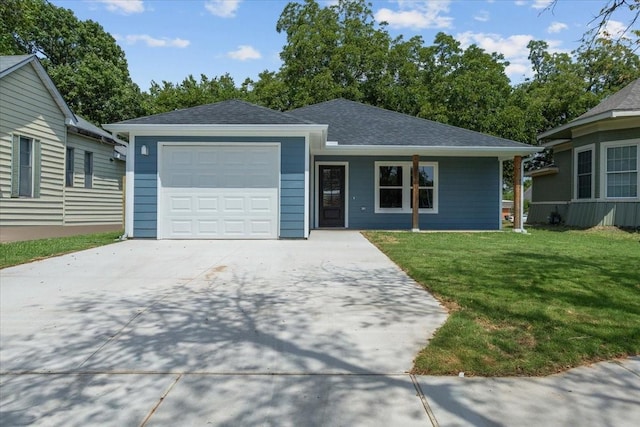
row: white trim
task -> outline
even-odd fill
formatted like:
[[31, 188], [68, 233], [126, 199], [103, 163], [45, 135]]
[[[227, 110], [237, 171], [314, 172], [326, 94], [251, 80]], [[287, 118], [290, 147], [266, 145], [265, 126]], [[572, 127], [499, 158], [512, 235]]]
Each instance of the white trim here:
[[319, 229], [319, 208], [320, 204], [319, 199], [319, 166], [344, 166], [345, 170], [344, 193], [344, 199], [345, 203], [344, 210], [344, 228], [349, 228], [349, 161], [315, 161], [314, 174], [315, 174], [314, 187], [314, 227]]
[[539, 134], [538, 133], [537, 140], [541, 140], [561, 132], [567, 130], [594, 122], [607, 119], [622, 117], [629, 117], [640, 116], [640, 110], [624, 111], [609, 110], [602, 113], [580, 119], [575, 119], [570, 122]]
[[309, 236], [310, 230], [309, 222], [310, 208], [310, 197], [309, 193], [310, 187], [310, 175], [309, 171], [310, 165], [310, 154], [309, 156], [310, 149], [309, 145], [310, 143], [308, 134], [305, 138], [305, 154], [304, 185], [304, 229], [303, 236], [306, 240]]
[[[412, 161], [374, 161], [374, 177], [375, 181], [374, 190], [374, 214], [381, 214], [390, 213], [395, 214], [408, 214], [412, 213], [410, 197], [411, 188], [412, 188], [410, 172], [413, 165]], [[403, 177], [402, 194], [403, 208], [379, 208], [379, 168], [382, 166], [399, 166], [403, 167]], [[420, 161], [419, 166], [430, 166], [434, 168], [433, 205], [433, 209], [419, 209], [420, 214], [438, 214], [438, 195], [439, 181], [438, 162], [428, 161]]]
[[[602, 142], [600, 145], [600, 197], [598, 200], [615, 202], [630, 201], [640, 201], [640, 138], [635, 138], [633, 139], [621, 140]], [[637, 146], [636, 157], [637, 193], [636, 197], [607, 197], [607, 180], [608, 176], [607, 171], [607, 149], [610, 148], [624, 146], [630, 146], [633, 145]]]
[[157, 156], [156, 160], [157, 164], [156, 213], [156, 239], [160, 240], [165, 238], [160, 235], [163, 225], [161, 219], [162, 193], [161, 188], [162, 158], [163, 148], [166, 146], [204, 146], [208, 147], [213, 146], [236, 147], [277, 147], [277, 166], [278, 173], [277, 202], [277, 209], [276, 238], [280, 238], [281, 208], [281, 142], [213, 142], [199, 141], [195, 142], [185, 141], [157, 141]]
[[125, 235], [129, 237], [135, 237], [134, 232], [134, 211], [135, 165], [135, 145], [136, 135], [132, 134], [127, 149], [127, 155], [125, 160], [126, 170], [125, 177], [126, 175], [125, 198]]
[[[596, 165], [595, 160], [596, 154], [595, 143], [594, 143], [583, 146], [574, 148], [573, 151], [573, 166], [572, 170], [573, 192], [573, 199], [578, 200], [591, 200], [595, 198], [595, 187]], [[589, 198], [584, 198], [578, 199], [578, 184], [579, 186], [578, 177], [578, 155], [583, 152], [588, 152], [586, 151], [591, 151], [591, 192]]]
[[534, 153], [543, 151], [544, 147], [538, 146], [506, 147], [486, 147], [482, 146], [464, 147], [436, 146], [415, 146], [393, 145], [340, 145], [338, 146], [326, 146], [314, 153], [320, 155], [335, 155], [380, 156], [387, 155], [410, 156], [417, 154], [424, 156], [478, 157], [497, 157], [505, 159], [503, 160], [512, 159], [516, 155], [520, 155], [525, 156]]

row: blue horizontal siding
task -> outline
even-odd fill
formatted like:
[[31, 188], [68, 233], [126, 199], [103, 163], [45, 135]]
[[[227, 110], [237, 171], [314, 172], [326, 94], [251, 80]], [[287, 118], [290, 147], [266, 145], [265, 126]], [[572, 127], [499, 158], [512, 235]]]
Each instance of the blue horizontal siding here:
[[[421, 162], [438, 162], [438, 214], [420, 214], [419, 220], [420, 228], [426, 230], [495, 230], [500, 228], [500, 171], [498, 158], [436, 157], [421, 157]], [[349, 163], [349, 205], [348, 220], [349, 228], [360, 229], [412, 229], [412, 213], [375, 213], [375, 161], [397, 161], [410, 162], [412, 157], [377, 157], [317, 156], [314, 161], [345, 161]]]
[[[304, 217], [305, 137], [200, 137], [138, 136], [134, 141], [135, 149], [134, 165], [135, 169], [134, 186], [134, 237], [157, 238], [157, 204], [158, 142], [178, 141], [182, 142], [261, 143], [279, 143], [281, 155], [281, 197], [279, 206], [281, 227], [284, 232], [280, 237], [295, 238], [304, 238]], [[149, 154], [143, 157], [140, 153], [140, 148], [143, 144], [147, 146]], [[283, 215], [288, 219], [283, 221]]]

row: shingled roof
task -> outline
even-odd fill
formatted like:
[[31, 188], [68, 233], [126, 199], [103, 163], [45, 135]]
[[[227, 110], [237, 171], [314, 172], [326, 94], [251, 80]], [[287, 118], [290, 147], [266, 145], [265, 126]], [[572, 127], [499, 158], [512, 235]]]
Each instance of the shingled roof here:
[[629, 111], [640, 110], [640, 78], [638, 78], [619, 91], [606, 98], [596, 106], [574, 120], [578, 120], [593, 116], [610, 111]]
[[280, 112], [239, 100], [227, 100], [220, 102], [167, 112], [118, 122], [118, 125], [128, 124], [137, 125], [174, 125], [179, 124], [192, 125], [249, 125], [253, 124], [260, 125], [289, 124], [311, 124], [308, 121]]
[[289, 115], [317, 123], [328, 124], [328, 141], [337, 141], [338, 145], [411, 146], [438, 147], [506, 147], [513, 148], [530, 146], [525, 144], [416, 117], [344, 99], [336, 99], [288, 111]]

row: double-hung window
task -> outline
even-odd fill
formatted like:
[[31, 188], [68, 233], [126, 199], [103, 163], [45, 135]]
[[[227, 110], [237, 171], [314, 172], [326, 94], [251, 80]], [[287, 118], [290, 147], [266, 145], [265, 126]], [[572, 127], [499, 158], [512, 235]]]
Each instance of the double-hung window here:
[[84, 161], [84, 187], [88, 189], [92, 188], [93, 178], [93, 152], [85, 152]]
[[638, 198], [639, 177], [638, 170], [640, 148], [640, 142], [629, 143], [628, 141], [621, 141], [619, 142], [603, 143], [604, 182], [603, 185], [606, 198]]
[[[412, 197], [413, 193], [412, 183], [413, 171], [412, 162], [393, 162], [381, 161], [375, 163], [375, 213], [412, 213], [413, 201]], [[419, 209], [421, 213], [437, 213], [437, 186], [438, 164], [434, 162], [419, 162]]]
[[575, 149], [574, 157], [575, 171], [575, 199], [591, 199], [595, 197], [594, 192], [595, 156], [594, 154], [595, 146], [593, 144]]
[[16, 197], [35, 198], [40, 197], [40, 141], [35, 139], [19, 135], [14, 135], [13, 138], [11, 168], [11, 197]]
[[65, 184], [66, 187], [73, 187], [74, 181], [74, 148], [67, 147], [66, 151]]

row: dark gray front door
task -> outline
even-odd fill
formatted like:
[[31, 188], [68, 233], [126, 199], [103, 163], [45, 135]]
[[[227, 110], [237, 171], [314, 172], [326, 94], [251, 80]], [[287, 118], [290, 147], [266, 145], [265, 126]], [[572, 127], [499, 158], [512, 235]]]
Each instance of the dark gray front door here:
[[333, 165], [319, 165], [319, 227], [345, 227], [345, 166]]

